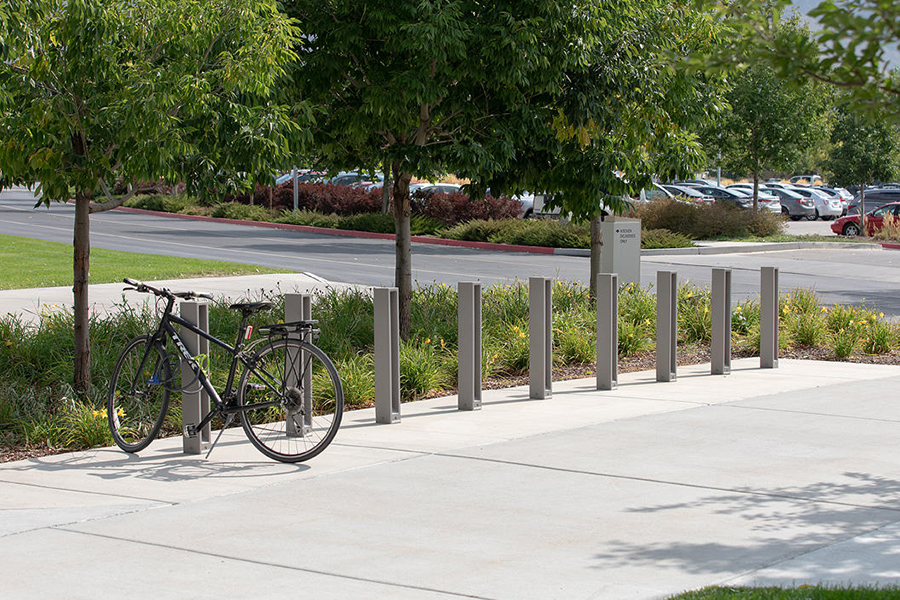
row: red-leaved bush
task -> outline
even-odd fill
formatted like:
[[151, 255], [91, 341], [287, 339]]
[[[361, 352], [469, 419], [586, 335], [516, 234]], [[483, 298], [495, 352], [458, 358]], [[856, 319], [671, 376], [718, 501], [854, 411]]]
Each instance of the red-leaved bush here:
[[[522, 212], [520, 203], [507, 197], [496, 198], [490, 195], [482, 199], [471, 199], [465, 194], [436, 193], [425, 195], [413, 195], [411, 202], [412, 213], [432, 218], [448, 226], [477, 219], [502, 219], [520, 217]], [[368, 191], [358, 188], [320, 183], [300, 183], [298, 187], [298, 208], [311, 210], [325, 214], [335, 214], [343, 216], [380, 212], [382, 200], [382, 189]], [[257, 186], [252, 194], [226, 195], [223, 201], [257, 205], [276, 210], [289, 210], [293, 208], [293, 186], [290, 181], [274, 188], [267, 186]]]
[[521, 204], [517, 201], [506, 197], [497, 198], [489, 195], [482, 199], [472, 198], [465, 194], [457, 193], [436, 193], [421, 197], [415, 196], [412, 200], [412, 212], [435, 219], [446, 225], [450, 226], [473, 220], [479, 220], [515, 218], [521, 216], [522, 212]]

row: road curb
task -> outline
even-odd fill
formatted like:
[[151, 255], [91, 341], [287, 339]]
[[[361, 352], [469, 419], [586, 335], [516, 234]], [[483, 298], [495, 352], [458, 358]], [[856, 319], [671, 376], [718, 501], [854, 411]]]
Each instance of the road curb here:
[[[641, 249], [641, 256], [692, 255], [708, 255], [778, 251], [815, 248], [849, 249], [872, 248], [900, 249], [900, 244], [884, 243], [874, 244], [831, 242], [760, 242], [727, 246], [697, 246], [689, 248]], [[118, 211], [167, 217], [185, 220], [215, 222], [326, 235], [370, 239], [395, 240], [395, 234], [390, 234], [299, 225], [182, 214], [126, 207], [117, 207]], [[415, 243], [511, 252], [538, 254], [551, 254], [565, 256], [590, 257], [590, 250], [578, 248], [557, 248], [447, 239], [425, 236], [411, 236], [411, 241]]]

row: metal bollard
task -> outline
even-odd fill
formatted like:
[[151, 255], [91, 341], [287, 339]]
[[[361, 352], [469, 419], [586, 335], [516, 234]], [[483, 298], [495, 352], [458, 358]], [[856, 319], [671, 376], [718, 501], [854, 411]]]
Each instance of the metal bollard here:
[[596, 349], [597, 370], [596, 375], [596, 390], [611, 390], [617, 388], [618, 330], [618, 275], [601, 273], [597, 277], [596, 304], [597, 316]]
[[552, 397], [552, 313], [551, 309], [552, 293], [552, 283], [549, 278], [537, 277], [530, 277], [529, 282], [529, 371], [530, 399], [545, 399]]
[[657, 271], [657, 337], [656, 341], [657, 357], [657, 381], [662, 382], [676, 381], [677, 374], [677, 273], [668, 271]]
[[731, 362], [731, 343], [732, 321], [731, 303], [732, 273], [730, 269], [713, 268], [712, 272], [711, 317], [711, 374], [730, 374]]
[[[210, 403], [208, 393], [203, 389], [187, 362], [181, 358], [181, 385], [184, 390], [182, 394], [182, 421], [184, 425], [198, 423], [209, 413]], [[208, 306], [207, 302], [185, 301], [180, 304], [180, 313], [182, 318], [196, 326], [203, 331], [208, 331]], [[206, 360], [200, 359], [201, 365], [209, 360], [209, 345], [207, 340], [183, 327], [179, 334], [190, 354], [195, 357], [205, 356]], [[200, 454], [209, 448], [211, 437], [211, 428], [208, 423], [195, 437], [183, 436], [183, 453], [188, 454]]]
[[399, 361], [399, 297], [397, 288], [374, 288], [375, 349], [374, 366], [376, 422], [387, 424], [400, 422], [400, 384]]
[[482, 363], [482, 303], [481, 284], [476, 282], [459, 282], [458, 289], [458, 410], [480, 410], [482, 405], [481, 367]]
[[[300, 351], [298, 356], [287, 356], [288, 364], [298, 366], [295, 368], [285, 369], [285, 385], [300, 388], [303, 399], [304, 417], [302, 429], [298, 430], [297, 423], [298, 419], [292, 418], [292, 412], [288, 413], [286, 420], [286, 436], [291, 437], [302, 437], [311, 433], [313, 412], [312, 401], [312, 369], [306, 369], [303, 374], [303, 380], [299, 381], [301, 365], [305, 365], [308, 358], [305, 351]], [[309, 294], [295, 294], [285, 294], [285, 322], [291, 322], [303, 320], [311, 320], [311, 309], [312, 299]], [[288, 336], [295, 339], [307, 338], [303, 341], [310, 341], [309, 334], [292, 333]]]
[[778, 368], [779, 322], [779, 279], [778, 268], [772, 267], [762, 267], [761, 271], [760, 320], [760, 368]]

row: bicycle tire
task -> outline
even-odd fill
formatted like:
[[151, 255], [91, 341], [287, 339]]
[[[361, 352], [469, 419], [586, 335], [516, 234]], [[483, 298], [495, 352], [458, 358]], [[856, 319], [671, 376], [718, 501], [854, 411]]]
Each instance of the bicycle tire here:
[[172, 376], [165, 350], [161, 344], [155, 343], [142, 369], [138, 373], [151, 336], [143, 335], [131, 340], [121, 354], [111, 376], [106, 408], [109, 427], [116, 444], [126, 452], [135, 453], [145, 448], [158, 436], [168, 409], [170, 394], [168, 387]]
[[[242, 425], [248, 438], [255, 447], [268, 457], [282, 462], [293, 463], [305, 461], [321, 453], [334, 439], [341, 422], [344, 400], [340, 378], [332, 362], [321, 349], [307, 342], [289, 338], [275, 340], [260, 348], [249, 362], [240, 379], [238, 389], [238, 402], [241, 409]], [[277, 403], [273, 406], [246, 409], [245, 407], [267, 403]]]

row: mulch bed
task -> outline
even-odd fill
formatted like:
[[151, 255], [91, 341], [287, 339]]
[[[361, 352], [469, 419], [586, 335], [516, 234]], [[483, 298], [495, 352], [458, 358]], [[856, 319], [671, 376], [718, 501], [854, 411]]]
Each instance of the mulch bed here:
[[[779, 358], [834, 361], [867, 364], [900, 365], [900, 350], [880, 355], [856, 355], [843, 359], [837, 359], [827, 348], [797, 348], [779, 351]], [[0, 447], [0, 463], [29, 459], [69, 452], [68, 448], [50, 448], [45, 446], [33, 445], [34, 446]], [[654, 370], [656, 366], [656, 356], [654, 350], [619, 359], [618, 368], [619, 373]], [[679, 346], [677, 353], [677, 365], [684, 366], [710, 362], [710, 349], [705, 346]], [[553, 381], [559, 381], [593, 377], [596, 371], [594, 364], [588, 364], [553, 368]], [[482, 388], [488, 390], [529, 385], [528, 373], [519, 375], [487, 378], [483, 381]], [[425, 398], [441, 397], [456, 394], [456, 388], [432, 391]], [[733, 359], [757, 356], [756, 354], [743, 352], [733, 352]], [[372, 407], [372, 403], [358, 408]]]

